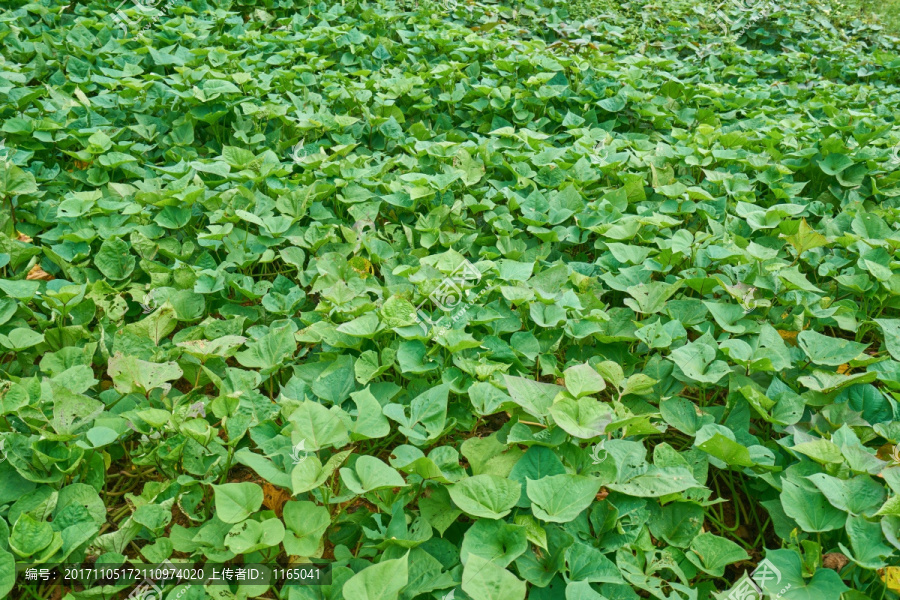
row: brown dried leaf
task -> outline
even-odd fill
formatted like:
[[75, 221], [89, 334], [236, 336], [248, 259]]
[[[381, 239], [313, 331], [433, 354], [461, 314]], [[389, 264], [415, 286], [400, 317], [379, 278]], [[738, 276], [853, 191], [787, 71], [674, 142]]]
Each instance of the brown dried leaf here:
[[34, 265], [27, 275], [25, 280], [37, 280], [50, 281], [54, 279], [54, 277], [45, 271], [38, 265]]
[[837, 552], [833, 552], [831, 553], [827, 553], [823, 555], [823, 565], [825, 568], [832, 569], [836, 571], [840, 571], [845, 566], [850, 563], [848, 557], [841, 553]]
[[285, 504], [291, 497], [290, 492], [282, 488], [278, 487], [266, 482], [263, 486], [264, 497], [263, 504], [267, 509], [274, 511], [279, 518], [282, 518], [283, 509]]
[[886, 443], [879, 447], [876, 451], [876, 457], [882, 460], [886, 461], [890, 461], [892, 452], [894, 451], [894, 444]]

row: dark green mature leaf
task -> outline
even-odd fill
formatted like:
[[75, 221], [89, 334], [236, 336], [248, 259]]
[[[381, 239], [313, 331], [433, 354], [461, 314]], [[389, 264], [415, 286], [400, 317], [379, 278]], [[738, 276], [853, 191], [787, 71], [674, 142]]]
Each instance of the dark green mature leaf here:
[[822, 473], [817, 473], [807, 477], [825, 496], [833, 506], [854, 515], [872, 516], [882, 504], [885, 496], [884, 487], [866, 475], [857, 476], [845, 480]]
[[408, 557], [404, 556], [397, 559], [382, 561], [357, 573], [344, 583], [342, 591], [345, 598], [357, 598], [361, 600], [395, 600], [399, 597], [399, 593], [408, 582], [409, 576]]
[[216, 516], [226, 523], [237, 523], [247, 518], [261, 507], [263, 500], [263, 492], [259, 485], [250, 482], [242, 483], [228, 483], [221, 485], [213, 486], [215, 500]]
[[780, 497], [783, 509], [787, 515], [795, 520], [805, 531], [818, 532], [834, 530], [844, 526], [847, 517], [846, 513], [832, 506], [824, 495], [804, 488], [788, 480], [784, 480], [782, 484], [783, 488]]
[[724, 361], [716, 360], [716, 346], [712, 337], [708, 333], [695, 341], [687, 344], [673, 351], [670, 358], [681, 370], [685, 376], [694, 381], [701, 383], [716, 383], [729, 372], [728, 366]]
[[607, 487], [625, 494], [641, 497], [657, 497], [680, 492], [698, 485], [691, 471], [683, 467], [659, 467], [651, 466], [645, 471], [627, 480], [609, 484]]
[[687, 558], [699, 569], [716, 576], [722, 576], [727, 565], [741, 560], [745, 560], [749, 557], [745, 551], [735, 543], [724, 538], [716, 536], [710, 533], [701, 533], [692, 540], [689, 550], [686, 554]]
[[105, 277], [114, 280], [121, 280], [130, 276], [134, 270], [136, 262], [135, 257], [130, 254], [128, 244], [118, 238], [113, 238], [104, 242], [101, 246], [99, 251], [95, 259], [95, 263], [97, 267]]
[[532, 503], [532, 510], [537, 518], [545, 521], [563, 523], [573, 520], [593, 502], [603, 483], [600, 479], [575, 475], [562, 474], [543, 477], [537, 480], [527, 479], [526, 489], [528, 497]]
[[513, 401], [524, 409], [530, 414], [541, 417], [546, 416], [557, 394], [565, 389], [560, 386], [546, 384], [518, 377], [504, 376], [508, 392]]
[[493, 562], [476, 555], [470, 555], [462, 574], [462, 589], [474, 600], [524, 600], [526, 596], [526, 583], [517, 578], [512, 573]]
[[884, 333], [884, 343], [891, 356], [896, 360], [900, 360], [900, 319], [873, 319], [880, 326]]
[[809, 330], [800, 333], [797, 338], [800, 346], [813, 363], [825, 365], [838, 366], [857, 358], [866, 349], [866, 345], [853, 342], [847, 340], [828, 337]]
[[591, 394], [595, 394], [605, 389], [605, 382], [603, 378], [594, 368], [587, 364], [583, 364], [571, 367], [565, 371], [564, 376], [566, 388], [571, 393], [577, 398]]
[[817, 568], [811, 578], [807, 579], [804, 575], [800, 556], [792, 550], [771, 550], [766, 552], [766, 558], [778, 572], [781, 577], [767, 577], [761, 580], [762, 588], [767, 594], [780, 594], [782, 589], [788, 588], [782, 597], [788, 600], [838, 600], [843, 592], [849, 589], [843, 582], [836, 571], [824, 568]]
[[350, 490], [357, 494], [362, 494], [376, 489], [405, 486], [406, 484], [399, 472], [374, 457], [368, 456], [360, 456], [353, 468], [341, 468], [340, 472], [344, 482]]
[[495, 475], [483, 474], [464, 479], [450, 488], [450, 496], [455, 504], [464, 512], [475, 517], [498, 519], [506, 516], [518, 501], [521, 491], [521, 484]]
[[183, 373], [176, 363], [172, 362], [164, 363], [154, 363], [140, 360], [132, 356], [124, 356], [117, 354], [109, 360], [108, 372], [117, 389], [124, 393], [140, 392], [146, 394], [151, 390], [169, 385], [167, 382], [180, 378]]
[[38, 189], [34, 175], [5, 160], [0, 162], [0, 195], [6, 197], [10, 196], [37, 193]]
[[527, 549], [527, 543], [525, 527], [517, 525], [511, 525], [498, 520], [491, 520], [483, 519], [478, 521], [468, 529], [460, 549], [461, 560], [465, 565], [469, 555], [476, 555], [482, 558], [487, 559], [502, 567], [506, 567]]

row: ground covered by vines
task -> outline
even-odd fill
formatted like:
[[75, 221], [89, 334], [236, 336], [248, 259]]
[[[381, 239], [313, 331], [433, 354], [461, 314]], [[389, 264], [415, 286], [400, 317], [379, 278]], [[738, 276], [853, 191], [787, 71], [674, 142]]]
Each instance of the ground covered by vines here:
[[792, 2], [389, 2], [209, 1], [142, 3], [41, 1], [0, 3], [0, 578], [0, 598], [125, 598], [135, 586], [26, 580], [21, 569], [75, 563], [328, 563], [330, 585], [161, 584], [166, 600], [273, 598], [289, 600], [573, 600], [702, 599], [721, 597], [763, 566], [778, 577], [749, 579], [769, 597], [787, 600], [881, 600], [900, 592], [900, 310], [900, 104], [898, 40], [871, 22], [842, 18], [844, 8], [815, 0]]

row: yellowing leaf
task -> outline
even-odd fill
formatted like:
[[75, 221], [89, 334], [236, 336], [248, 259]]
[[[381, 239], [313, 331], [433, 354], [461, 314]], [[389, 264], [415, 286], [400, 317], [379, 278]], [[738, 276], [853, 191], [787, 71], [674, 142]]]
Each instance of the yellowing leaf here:
[[900, 592], [900, 567], [887, 566], [881, 575], [881, 579], [885, 584], [888, 589], [896, 592]]
[[788, 343], [795, 346], [797, 345], [797, 337], [799, 333], [798, 331], [777, 330], [778, 333], [783, 340]]
[[372, 263], [365, 258], [360, 256], [354, 256], [348, 261], [350, 266], [364, 279], [365, 279], [374, 274], [374, 269]]
[[795, 249], [799, 255], [808, 250], [828, 245], [828, 240], [822, 235], [809, 226], [806, 220], [802, 219], [800, 225], [796, 234], [785, 236], [785, 238]]

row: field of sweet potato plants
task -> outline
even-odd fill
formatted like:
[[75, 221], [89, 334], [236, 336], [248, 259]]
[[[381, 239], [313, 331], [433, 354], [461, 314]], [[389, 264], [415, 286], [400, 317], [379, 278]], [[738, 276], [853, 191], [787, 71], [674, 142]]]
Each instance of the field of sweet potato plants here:
[[900, 41], [895, 30], [833, 0], [342, 0], [15, 0], [0, 4], [0, 599], [54, 600], [896, 600], [900, 591]]

